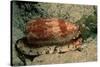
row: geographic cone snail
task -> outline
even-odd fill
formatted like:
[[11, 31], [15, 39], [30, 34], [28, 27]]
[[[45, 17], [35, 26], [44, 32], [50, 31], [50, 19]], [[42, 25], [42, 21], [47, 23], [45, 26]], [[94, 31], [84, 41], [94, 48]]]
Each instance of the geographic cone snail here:
[[61, 53], [66, 52], [72, 50], [74, 50], [81, 47], [82, 43], [82, 39], [79, 25], [77, 25], [77, 24], [62, 20], [63, 19], [51, 18], [47, 19], [43, 18], [39, 18], [37, 19], [31, 20], [27, 22], [26, 27], [26, 31], [25, 29], [26, 34], [25, 34], [26, 36], [20, 39], [16, 46], [18, 50], [22, 52], [23, 54], [30, 55], [39, 55], [43, 54], [56, 53]]

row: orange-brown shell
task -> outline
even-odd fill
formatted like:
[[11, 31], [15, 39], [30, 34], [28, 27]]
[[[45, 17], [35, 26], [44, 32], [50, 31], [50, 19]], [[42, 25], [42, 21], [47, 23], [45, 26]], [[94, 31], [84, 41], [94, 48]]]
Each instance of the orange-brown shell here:
[[80, 33], [79, 28], [79, 26], [70, 22], [65, 22], [65, 21], [61, 19], [57, 19], [53, 18], [54, 19], [40, 19], [32, 20], [28, 22], [27, 21], [26, 30], [27, 34], [26, 35], [29, 43], [38, 43], [39, 45], [39, 42], [42, 43], [44, 42], [49, 43], [50, 41], [53, 42], [51, 41], [55, 42], [59, 42], [57, 43], [62, 42], [60, 43], [67, 41], [65, 42], [71, 41], [74, 37], [74, 39], [78, 37]]

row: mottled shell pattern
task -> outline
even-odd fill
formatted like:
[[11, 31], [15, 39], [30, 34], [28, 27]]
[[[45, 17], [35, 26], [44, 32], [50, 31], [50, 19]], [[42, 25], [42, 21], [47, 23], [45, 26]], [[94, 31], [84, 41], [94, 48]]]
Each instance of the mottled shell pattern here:
[[37, 45], [41, 45], [52, 44], [50, 45], [55, 44], [60, 44], [64, 43], [69, 42], [72, 40], [77, 38], [78, 36], [79, 38], [80, 33], [79, 26], [73, 23], [65, 21], [61, 19], [58, 19], [55, 18], [51, 19], [40, 19], [32, 20], [28, 22], [27, 21], [26, 28], [26, 36], [29, 44]]

